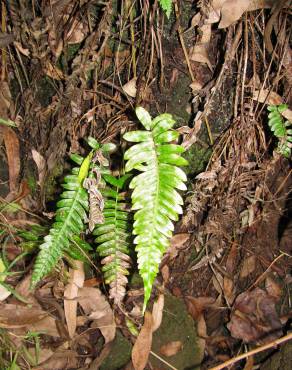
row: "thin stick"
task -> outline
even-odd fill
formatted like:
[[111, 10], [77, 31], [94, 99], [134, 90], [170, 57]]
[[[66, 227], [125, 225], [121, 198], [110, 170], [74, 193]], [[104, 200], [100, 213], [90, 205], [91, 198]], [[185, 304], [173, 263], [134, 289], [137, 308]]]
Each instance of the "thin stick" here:
[[241, 360], [254, 355], [258, 353], [262, 352], [270, 348], [275, 347], [282, 343], [283, 343], [292, 339], [292, 333], [290, 333], [285, 336], [281, 338], [268, 343], [257, 348], [240, 355], [233, 358], [215, 367], [213, 367], [209, 370], [220, 370]]
[[151, 354], [162, 362], [170, 368], [174, 370], [178, 370], [178, 369], [174, 367], [170, 364], [167, 362], [162, 358], [155, 353], [151, 351], [150, 352]]
[[182, 29], [179, 20], [179, 11], [177, 1], [175, 1], [174, 4], [175, 9], [176, 19], [178, 23], [178, 34], [179, 38], [183, 51], [187, 65], [192, 82], [196, 81], [195, 80], [195, 79], [191, 66], [187, 50], [186, 49], [183, 37], [182, 36]]

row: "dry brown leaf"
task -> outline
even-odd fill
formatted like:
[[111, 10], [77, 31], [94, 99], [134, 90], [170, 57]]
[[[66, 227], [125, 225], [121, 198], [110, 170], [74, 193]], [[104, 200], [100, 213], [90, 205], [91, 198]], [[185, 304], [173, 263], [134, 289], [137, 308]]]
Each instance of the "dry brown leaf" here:
[[63, 80], [65, 77], [62, 71], [51, 63], [49, 60], [46, 60], [44, 67], [44, 72], [45, 74], [53, 79], [58, 80]]
[[133, 365], [135, 370], [143, 370], [146, 366], [151, 348], [152, 342], [152, 316], [150, 312], [146, 311], [144, 318], [144, 323], [139, 334], [135, 343], [132, 350], [132, 359]]
[[205, 309], [211, 307], [216, 307], [217, 305], [214, 298], [212, 297], [197, 297], [197, 298], [190, 296], [185, 297], [185, 299], [188, 311], [194, 320], [197, 321], [202, 314]]
[[281, 335], [282, 331], [281, 332], [282, 325], [275, 308], [275, 300], [263, 290], [259, 288], [256, 288], [252, 291], [248, 291], [241, 294], [236, 298], [231, 315], [231, 319], [227, 326], [233, 337], [241, 339], [246, 342], [252, 342], [258, 340], [265, 342], [269, 341], [278, 337]]
[[123, 91], [130, 96], [134, 98], [136, 97], [137, 89], [136, 85], [137, 81], [137, 78], [134, 78], [132, 79], [122, 86]]
[[239, 19], [240, 19], [243, 13], [248, 9], [249, 5], [249, 0], [226, 0], [223, 5], [221, 9], [221, 20], [218, 26], [219, 29], [228, 27]]
[[188, 242], [190, 238], [190, 234], [186, 233], [178, 233], [180, 234], [176, 234], [171, 238], [170, 243], [170, 245], [165, 256], [164, 255], [162, 266], [164, 263], [164, 262], [170, 258], [171, 260], [175, 258], [177, 258], [176, 257], [181, 249], [184, 249]]
[[223, 282], [224, 296], [229, 304], [231, 305], [233, 302], [235, 298], [235, 288], [233, 280], [225, 276], [224, 277]]
[[33, 370], [62, 370], [71, 368], [76, 369], [78, 365], [78, 357], [77, 359], [78, 354], [76, 351], [70, 350], [57, 350], [52, 356], [39, 366], [33, 368]]
[[85, 278], [83, 262], [79, 261], [75, 261], [76, 269], [69, 268], [69, 282], [66, 287], [64, 291], [64, 310], [69, 336], [72, 338], [75, 332], [77, 324], [77, 304], [78, 290], [83, 286]]
[[46, 172], [46, 161], [44, 157], [38, 152], [34, 149], [32, 149], [32, 156], [34, 161], [35, 161], [38, 171], [38, 180], [37, 182], [38, 184], [42, 189], [44, 181]]
[[247, 358], [245, 365], [243, 370], [253, 370], [254, 368], [254, 358], [255, 357], [251, 356]]
[[[254, 92], [253, 96], [253, 100], [259, 101], [259, 102], [271, 105], [279, 105], [283, 103], [283, 100], [280, 95], [272, 91], [267, 90], [265, 89], [260, 91], [256, 90]], [[292, 122], [292, 110], [288, 109], [286, 109], [286, 110], [282, 112], [283, 117], [284, 117], [291, 122]]]
[[236, 243], [233, 243], [229, 252], [228, 255], [226, 263], [226, 272], [230, 274], [233, 274], [235, 270], [236, 266], [237, 259], [238, 255], [238, 247]]
[[48, 315], [48, 313], [39, 308], [33, 308], [22, 306], [11, 304], [0, 304], [0, 327], [5, 328], [21, 328], [34, 323], [38, 322]]
[[240, 272], [240, 277], [241, 279], [245, 278], [253, 272], [255, 271], [256, 263], [256, 257], [255, 255], [251, 255], [244, 260], [243, 265]]
[[183, 346], [181, 341], [173, 341], [161, 346], [160, 349], [160, 353], [165, 356], [168, 357], [170, 357], [175, 355], [182, 349], [182, 345]]
[[111, 308], [104, 296], [98, 288], [85, 287], [78, 290], [78, 301], [85, 313], [89, 319], [93, 320], [92, 327], [99, 328], [105, 340], [105, 344], [113, 340], [115, 336], [116, 329], [116, 325], [114, 320], [114, 316]]
[[71, 27], [66, 36], [66, 40], [68, 41], [68, 44], [72, 44], [81, 43], [84, 39], [85, 38], [88, 31], [88, 28], [86, 24], [77, 20], [78, 19], [74, 19], [72, 23]]
[[11, 304], [0, 304], [0, 327], [10, 329], [19, 329], [23, 328], [23, 334], [25, 334], [28, 330], [32, 331], [36, 331], [44, 333], [48, 335], [58, 337], [59, 333], [56, 326], [56, 322], [54, 318], [40, 308], [36, 307], [30, 307], [22, 306]]
[[157, 300], [157, 301], [154, 302], [152, 312], [153, 324], [152, 328], [152, 332], [155, 332], [160, 326], [162, 321], [164, 305], [164, 294], [160, 294]]
[[270, 296], [274, 297], [277, 301], [281, 298], [282, 292], [282, 290], [279, 284], [275, 281], [273, 277], [269, 276], [268, 275], [265, 281], [265, 286], [266, 290]]
[[209, 24], [201, 27], [202, 34], [201, 41], [194, 46], [190, 48], [189, 55], [190, 60], [194, 61], [195, 62], [203, 63], [207, 64], [207, 65], [211, 71], [213, 70], [211, 62], [209, 58], [208, 53], [209, 44], [211, 36], [211, 25]]
[[6, 151], [9, 170], [9, 186], [11, 192], [17, 191], [18, 185], [18, 180], [20, 168], [20, 162], [19, 141], [17, 135], [14, 130], [8, 127], [0, 126], [1, 130], [4, 140]]

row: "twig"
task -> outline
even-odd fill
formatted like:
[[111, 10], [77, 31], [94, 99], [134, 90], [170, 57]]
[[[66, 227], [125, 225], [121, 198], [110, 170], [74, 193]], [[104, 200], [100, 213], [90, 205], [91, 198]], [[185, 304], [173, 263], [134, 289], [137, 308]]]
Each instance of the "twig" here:
[[178, 34], [179, 38], [183, 51], [188, 68], [191, 78], [192, 82], [196, 81], [195, 80], [195, 79], [191, 66], [189, 58], [185, 45], [184, 40], [182, 36], [182, 31], [181, 26], [179, 20], [179, 11], [177, 3], [177, 1], [175, 1], [174, 4], [176, 17], [178, 24]]
[[178, 369], [174, 367], [162, 358], [152, 351], [150, 351], [151, 354], [162, 362], [170, 368], [174, 370], [178, 370]]
[[241, 360], [247, 358], [256, 354], [264, 351], [270, 348], [275, 347], [282, 343], [283, 343], [292, 339], [292, 333], [290, 333], [285, 336], [281, 338], [268, 343], [257, 348], [240, 355], [235, 357], [217, 366], [211, 368], [210, 370], [220, 370]]

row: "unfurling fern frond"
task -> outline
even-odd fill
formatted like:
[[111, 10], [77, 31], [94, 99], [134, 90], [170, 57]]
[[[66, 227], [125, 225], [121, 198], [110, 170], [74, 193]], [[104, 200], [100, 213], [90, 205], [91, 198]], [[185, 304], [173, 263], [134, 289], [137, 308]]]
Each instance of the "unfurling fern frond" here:
[[269, 126], [279, 141], [278, 144], [277, 151], [284, 156], [288, 158], [291, 156], [292, 138], [292, 126], [291, 122], [283, 120], [282, 114], [287, 108], [287, 104], [283, 104], [278, 106], [272, 106], [272, 105], [267, 108], [270, 112], [268, 116], [269, 120], [268, 122]]
[[[71, 174], [65, 177], [63, 187], [65, 190], [61, 195], [61, 199], [57, 204], [58, 209], [55, 216], [55, 221], [50, 230], [48, 235], [44, 236], [44, 241], [40, 247], [40, 251], [35, 262], [34, 268], [31, 281], [33, 287], [46, 275], [55, 267], [59, 260], [68, 249], [71, 243], [71, 238], [77, 235], [78, 236], [84, 228], [84, 220], [88, 207], [88, 195], [82, 184], [88, 174], [92, 153], [90, 153], [83, 161], [80, 168], [73, 168]], [[79, 161], [78, 157], [73, 157], [77, 162]]]
[[172, 235], [174, 229], [173, 222], [178, 220], [178, 214], [182, 214], [183, 199], [175, 189], [186, 190], [186, 174], [177, 166], [183, 166], [189, 164], [180, 154], [185, 151], [182, 146], [169, 143], [179, 137], [178, 132], [171, 129], [175, 122], [170, 114], [162, 114], [153, 120], [145, 109], [138, 107], [136, 111], [137, 116], [147, 131], [135, 131], [129, 132], [124, 135], [125, 140], [138, 143], [126, 151], [124, 157], [127, 161], [125, 169], [127, 173], [133, 169], [143, 172], [133, 178], [129, 187], [133, 189], [132, 198], [132, 210], [136, 211], [134, 218], [133, 233], [136, 237], [134, 241], [138, 255], [138, 263], [140, 274], [144, 283], [144, 301], [143, 312], [144, 312], [151, 293], [153, 283], [158, 271], [162, 257], [169, 245], [169, 239]]
[[104, 175], [104, 179], [112, 186], [100, 190], [105, 198], [103, 215], [105, 221], [101, 224], [97, 224], [93, 233], [96, 237], [95, 241], [98, 245], [97, 250], [99, 255], [103, 258], [101, 262], [103, 265], [102, 270], [104, 274], [105, 283], [110, 285], [109, 296], [113, 299], [115, 304], [120, 304], [125, 295], [125, 287], [128, 281], [126, 276], [129, 274], [128, 270], [131, 266], [131, 259], [129, 255], [129, 250], [131, 237], [131, 233], [129, 221], [129, 209], [125, 201], [125, 197], [121, 192], [125, 182], [129, 176], [126, 175], [118, 179], [110, 175]]

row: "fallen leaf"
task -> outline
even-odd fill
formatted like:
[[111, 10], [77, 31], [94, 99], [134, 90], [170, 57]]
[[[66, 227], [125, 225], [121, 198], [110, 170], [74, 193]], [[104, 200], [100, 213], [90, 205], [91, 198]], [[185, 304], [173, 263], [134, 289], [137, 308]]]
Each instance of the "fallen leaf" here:
[[282, 290], [280, 286], [271, 276], [267, 276], [266, 280], [265, 281], [265, 287], [268, 294], [273, 297], [278, 301], [281, 297], [282, 293]]
[[237, 266], [238, 248], [237, 244], [235, 243], [233, 243], [229, 252], [228, 255], [226, 262], [226, 272], [229, 274], [233, 274]]
[[163, 262], [169, 258], [172, 260], [173, 259], [176, 257], [179, 251], [179, 250], [184, 249], [186, 245], [190, 238], [190, 234], [186, 233], [178, 233], [180, 234], [175, 234], [170, 240], [170, 245], [166, 253], [164, 259], [163, 257]]
[[146, 366], [151, 348], [152, 342], [152, 316], [150, 312], [146, 311], [144, 318], [144, 323], [139, 334], [135, 343], [132, 350], [132, 359], [133, 365], [135, 370], [143, 370]]
[[224, 296], [229, 304], [229, 305], [233, 305], [232, 304], [235, 298], [235, 288], [233, 280], [225, 276], [224, 275], [223, 284]]
[[174, 356], [176, 354], [182, 349], [182, 342], [180, 341], [173, 341], [161, 346], [160, 349], [160, 353], [165, 356], [168, 357]]
[[35, 161], [38, 171], [38, 180], [37, 182], [38, 184], [42, 189], [43, 185], [46, 171], [46, 161], [44, 157], [38, 152], [34, 149], [32, 149], [32, 156], [34, 161]]
[[194, 46], [190, 48], [189, 55], [190, 60], [195, 61], [193, 62], [206, 63], [209, 68], [212, 72], [213, 68], [211, 62], [208, 55], [208, 51], [211, 34], [211, 25], [209, 24], [201, 27], [202, 34], [201, 41]]
[[157, 300], [157, 301], [154, 302], [152, 312], [153, 324], [152, 328], [152, 332], [155, 332], [160, 326], [162, 321], [164, 305], [164, 294], [160, 294]]
[[137, 89], [136, 85], [137, 81], [137, 78], [134, 78], [132, 79], [122, 86], [123, 91], [130, 96], [134, 98], [136, 97]]
[[75, 261], [76, 269], [69, 268], [69, 282], [65, 288], [64, 293], [64, 310], [69, 336], [72, 338], [75, 332], [77, 324], [77, 304], [78, 290], [83, 286], [85, 278], [83, 262], [79, 261]]
[[76, 351], [70, 350], [57, 350], [52, 356], [43, 363], [38, 366], [33, 368], [33, 370], [60, 370], [72, 368], [72, 369], [76, 369], [78, 365], [78, 357], [77, 359], [78, 354]]
[[259, 288], [256, 288], [252, 291], [248, 291], [241, 294], [236, 298], [231, 315], [231, 319], [227, 326], [234, 338], [240, 339], [247, 343], [260, 340], [260, 343], [267, 342], [281, 336], [282, 332], [282, 325], [275, 308], [275, 300], [263, 290]]
[[215, 298], [211, 297], [203, 297], [205, 296], [194, 298], [196, 297], [188, 296], [184, 298], [187, 306], [188, 311], [194, 320], [197, 321], [198, 319], [202, 314], [205, 309], [212, 307], [217, 307], [217, 305], [215, 302]]
[[240, 19], [243, 13], [248, 9], [249, 5], [249, 0], [226, 0], [223, 5], [221, 9], [221, 20], [218, 26], [219, 29], [228, 27], [239, 19]]
[[104, 296], [98, 288], [85, 287], [78, 290], [78, 301], [80, 305], [89, 319], [93, 320], [92, 327], [98, 328], [101, 332], [105, 340], [105, 344], [113, 340], [115, 336], [116, 329], [116, 325], [114, 320], [114, 316], [111, 308], [108, 302]]
[[245, 278], [253, 272], [255, 271], [256, 263], [256, 256], [254, 255], [252, 255], [248, 257], [243, 261], [243, 265], [240, 272], [240, 278], [243, 279]]

